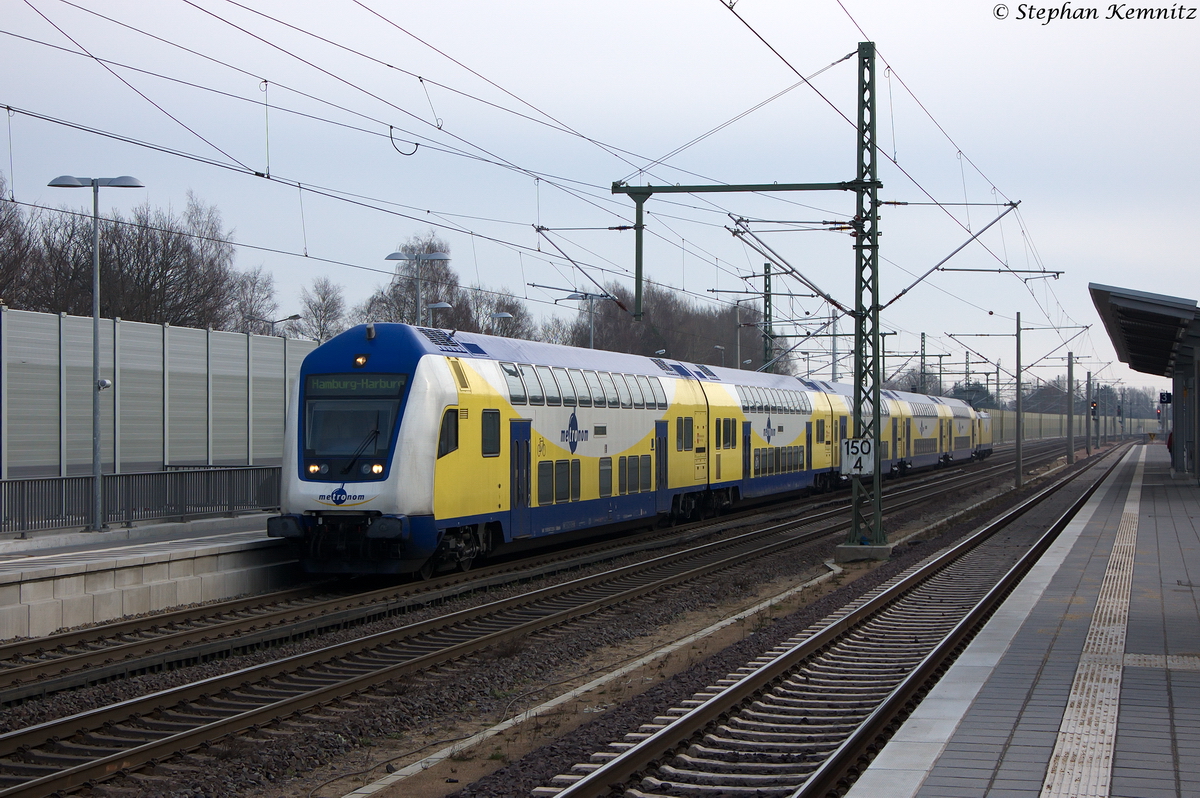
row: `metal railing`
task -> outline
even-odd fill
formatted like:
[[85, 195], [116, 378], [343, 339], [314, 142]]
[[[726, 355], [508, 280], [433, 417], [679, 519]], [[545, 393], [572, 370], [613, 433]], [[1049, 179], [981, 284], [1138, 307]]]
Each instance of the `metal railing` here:
[[[277, 467], [237, 467], [213, 469], [204, 468], [109, 475], [103, 477], [105, 524], [131, 525], [136, 521], [189, 518], [277, 508], [280, 502], [281, 469]], [[92, 478], [85, 476], [0, 480], [0, 532], [22, 532], [92, 525]]]

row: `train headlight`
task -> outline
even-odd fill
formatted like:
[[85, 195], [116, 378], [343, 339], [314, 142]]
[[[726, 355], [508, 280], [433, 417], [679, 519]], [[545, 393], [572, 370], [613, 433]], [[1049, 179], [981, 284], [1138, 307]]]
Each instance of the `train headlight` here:
[[366, 354], [359, 354], [354, 357], [353, 362], [354, 368], [361, 368], [365, 366], [370, 356]]
[[376, 463], [371, 466], [371, 472], [376, 475], [382, 474], [384, 469], [383, 464]]
[[311, 474], [315, 474], [320, 472], [320, 466], [317, 464], [310, 464], [308, 467], [308, 472]]

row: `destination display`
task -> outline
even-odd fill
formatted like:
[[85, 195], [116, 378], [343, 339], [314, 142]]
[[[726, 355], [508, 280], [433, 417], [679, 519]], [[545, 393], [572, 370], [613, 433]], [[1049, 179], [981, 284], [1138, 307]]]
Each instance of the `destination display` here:
[[407, 383], [407, 374], [327, 374], [307, 376], [305, 390], [307, 398], [339, 397], [390, 398], [400, 398]]

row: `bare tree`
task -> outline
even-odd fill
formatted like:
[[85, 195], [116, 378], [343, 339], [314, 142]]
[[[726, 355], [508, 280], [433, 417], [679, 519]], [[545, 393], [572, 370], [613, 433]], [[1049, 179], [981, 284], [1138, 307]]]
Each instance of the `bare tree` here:
[[12, 304], [20, 302], [20, 293], [27, 278], [27, 273], [34, 247], [29, 224], [19, 206], [7, 199], [7, 181], [3, 174], [0, 174], [0, 304]]
[[325, 276], [314, 278], [311, 290], [301, 287], [300, 310], [301, 319], [291, 322], [288, 327], [289, 333], [314, 340], [323, 343], [346, 329], [345, 317], [346, 313], [342, 287]]
[[279, 309], [275, 297], [273, 275], [265, 272], [261, 266], [242, 274], [237, 278], [236, 286], [232, 330], [239, 332], [264, 335], [272, 333], [270, 323]]
[[[472, 286], [464, 291], [472, 308], [472, 313], [476, 326], [474, 331], [490, 335], [531, 340], [538, 338], [538, 326], [532, 317], [523, 301], [513, 295], [505, 288], [495, 291], [487, 290], [479, 286]], [[506, 314], [512, 316], [497, 318], [497, 314]]]
[[[184, 216], [145, 205], [135, 208], [128, 220], [118, 213], [100, 221], [101, 314], [130, 320], [184, 326], [225, 328], [231, 320], [237, 274], [233, 269], [232, 231], [224, 231], [219, 211], [190, 194]], [[0, 282], [6, 302], [20, 309], [90, 316], [92, 297], [92, 219], [90, 213], [50, 212], [25, 216], [6, 205], [0, 215]]]

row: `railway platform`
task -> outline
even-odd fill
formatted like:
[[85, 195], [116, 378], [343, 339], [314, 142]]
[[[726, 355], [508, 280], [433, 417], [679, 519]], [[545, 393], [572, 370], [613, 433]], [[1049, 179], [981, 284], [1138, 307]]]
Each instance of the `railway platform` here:
[[266, 537], [266, 513], [172, 524], [154, 524], [102, 533], [64, 533], [21, 540], [0, 540], [0, 639], [44, 636], [62, 629], [193, 603], [226, 598], [285, 587], [300, 577], [299, 568], [282, 541]]
[[1200, 568], [1200, 492], [1193, 476], [1174, 475], [1164, 445], [1136, 445], [866, 770], [848, 794], [852, 798], [1039, 798], [1043, 796], [1182, 797], [1200, 795]]

